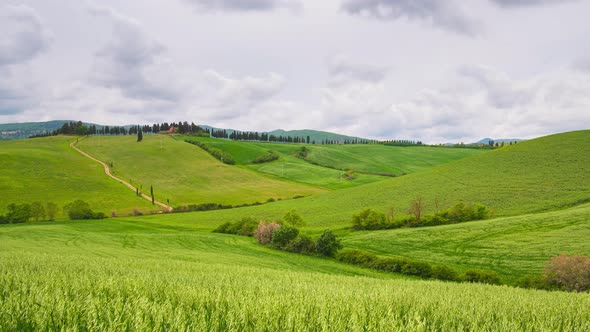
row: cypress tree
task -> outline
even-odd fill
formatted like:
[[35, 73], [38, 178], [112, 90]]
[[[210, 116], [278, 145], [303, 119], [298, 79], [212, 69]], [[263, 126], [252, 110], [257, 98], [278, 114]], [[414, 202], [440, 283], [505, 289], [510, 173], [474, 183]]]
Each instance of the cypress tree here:
[[138, 130], [137, 137], [137, 142], [141, 142], [143, 138], [142, 130], [140, 130], [142, 129]]
[[155, 201], [153, 191], [153, 186], [150, 186], [150, 193], [153, 206], [155, 203]]

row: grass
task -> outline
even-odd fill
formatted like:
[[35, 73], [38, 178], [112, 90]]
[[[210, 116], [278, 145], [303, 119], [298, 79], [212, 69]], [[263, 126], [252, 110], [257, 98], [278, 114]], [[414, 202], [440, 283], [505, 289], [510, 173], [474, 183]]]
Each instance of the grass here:
[[173, 206], [188, 204], [217, 203], [236, 205], [245, 203], [264, 202], [271, 198], [276, 199], [287, 199], [299, 195], [306, 196], [322, 192], [320, 188], [267, 177], [248, 169], [222, 164], [198, 147], [163, 135], [144, 135], [142, 142], [136, 142], [136, 136], [89, 137], [81, 141], [78, 146], [91, 155], [107, 163], [113, 162], [115, 175], [141, 188], [142, 192], [149, 193], [149, 187], [153, 186], [156, 199]]
[[552, 330], [577, 331], [590, 329], [590, 314], [586, 309], [590, 304], [590, 295], [523, 290], [504, 287], [399, 279], [327, 260], [274, 251], [255, 244], [250, 238], [201, 232], [196, 228], [167, 223], [167, 216], [160, 216], [158, 224], [146, 223], [139, 219], [6, 225], [0, 226], [0, 330], [223, 330], [232, 331], [297, 330], [320, 331], [405, 330], [459, 331], [466, 330]]
[[54, 202], [61, 207], [66, 204], [78, 198], [88, 202], [93, 209], [105, 212], [108, 216], [113, 210], [120, 214], [126, 214], [137, 208], [145, 212], [152, 209], [151, 204], [144, 200], [136, 197], [132, 191], [108, 178], [100, 165], [80, 155], [68, 146], [70, 141], [75, 138], [62, 136], [23, 140], [7, 141], [0, 141], [0, 214], [4, 213], [8, 204], [14, 203], [18, 204], [39, 201], [43, 203]]
[[[234, 141], [230, 140], [189, 137], [192, 139], [197, 139], [232, 155], [236, 162], [256, 171], [281, 178], [331, 189], [343, 189], [388, 179], [387, 177], [367, 173], [398, 175], [411, 173], [484, 152], [480, 150], [420, 147], [394, 147], [379, 145], [313, 145]], [[281, 156], [278, 161], [260, 164], [252, 164], [257, 157], [267, 154], [269, 150], [273, 151]], [[311, 151], [307, 161], [294, 157], [295, 152], [304, 146]], [[354, 180], [342, 179], [343, 171], [351, 169], [358, 171]], [[184, 139], [188, 137], [182, 137], [178, 139]]]
[[461, 271], [472, 269], [489, 270], [497, 272], [505, 281], [514, 282], [523, 277], [534, 277], [542, 275], [544, 265], [551, 257], [563, 254], [590, 256], [590, 244], [587, 240], [590, 236], [590, 203], [566, 210], [537, 214], [503, 218], [437, 227], [411, 228], [385, 231], [351, 232], [345, 235], [343, 243], [345, 247], [365, 250], [379, 255], [401, 257], [437, 264], [443, 264]]

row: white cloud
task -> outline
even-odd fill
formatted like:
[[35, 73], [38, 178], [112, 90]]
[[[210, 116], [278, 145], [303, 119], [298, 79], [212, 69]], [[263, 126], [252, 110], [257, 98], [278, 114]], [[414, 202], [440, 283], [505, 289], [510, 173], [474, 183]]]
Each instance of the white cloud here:
[[204, 12], [210, 11], [213, 12], [223, 11], [236, 12], [255, 12], [270, 11], [282, 8], [299, 12], [302, 8], [302, 3], [297, 0], [184, 0], [194, 6], [196, 10]]

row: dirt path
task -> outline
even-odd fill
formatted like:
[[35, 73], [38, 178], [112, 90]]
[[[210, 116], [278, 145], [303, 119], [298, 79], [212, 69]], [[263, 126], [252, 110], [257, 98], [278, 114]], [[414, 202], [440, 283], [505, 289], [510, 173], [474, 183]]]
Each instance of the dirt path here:
[[[78, 148], [75, 144], [79, 141], [77, 140], [70, 143], [70, 147], [78, 152], [84, 156], [100, 164], [104, 167], [104, 171], [106, 175], [115, 180], [121, 183], [129, 188], [135, 192], [137, 192], [137, 188], [131, 184], [111, 174], [110, 169], [107, 164], [95, 158]], [[160, 206], [166, 211], [172, 211], [173, 209], [172, 207], [165, 204], [156, 200], [155, 199], [154, 203]], [[141, 192], [141, 196], [145, 199], [151, 202], [151, 197]]]

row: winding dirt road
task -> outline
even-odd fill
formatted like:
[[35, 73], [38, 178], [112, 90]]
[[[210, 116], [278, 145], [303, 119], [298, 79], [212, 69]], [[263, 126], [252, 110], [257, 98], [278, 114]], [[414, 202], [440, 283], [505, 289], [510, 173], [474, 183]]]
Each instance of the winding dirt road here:
[[[102, 165], [104, 169], [105, 174], [116, 181], [121, 183], [129, 188], [135, 192], [137, 192], [137, 188], [131, 184], [111, 174], [110, 169], [107, 164], [93, 157], [87, 153], [83, 151], [74, 145], [79, 141], [77, 140], [70, 143], [70, 147], [78, 152], [84, 156]], [[154, 200], [154, 204], [156, 204], [163, 208], [166, 211], [172, 211], [173, 209], [172, 207], [156, 200]], [[145, 199], [151, 202], [152, 201], [151, 197], [143, 193], [139, 194]]]

